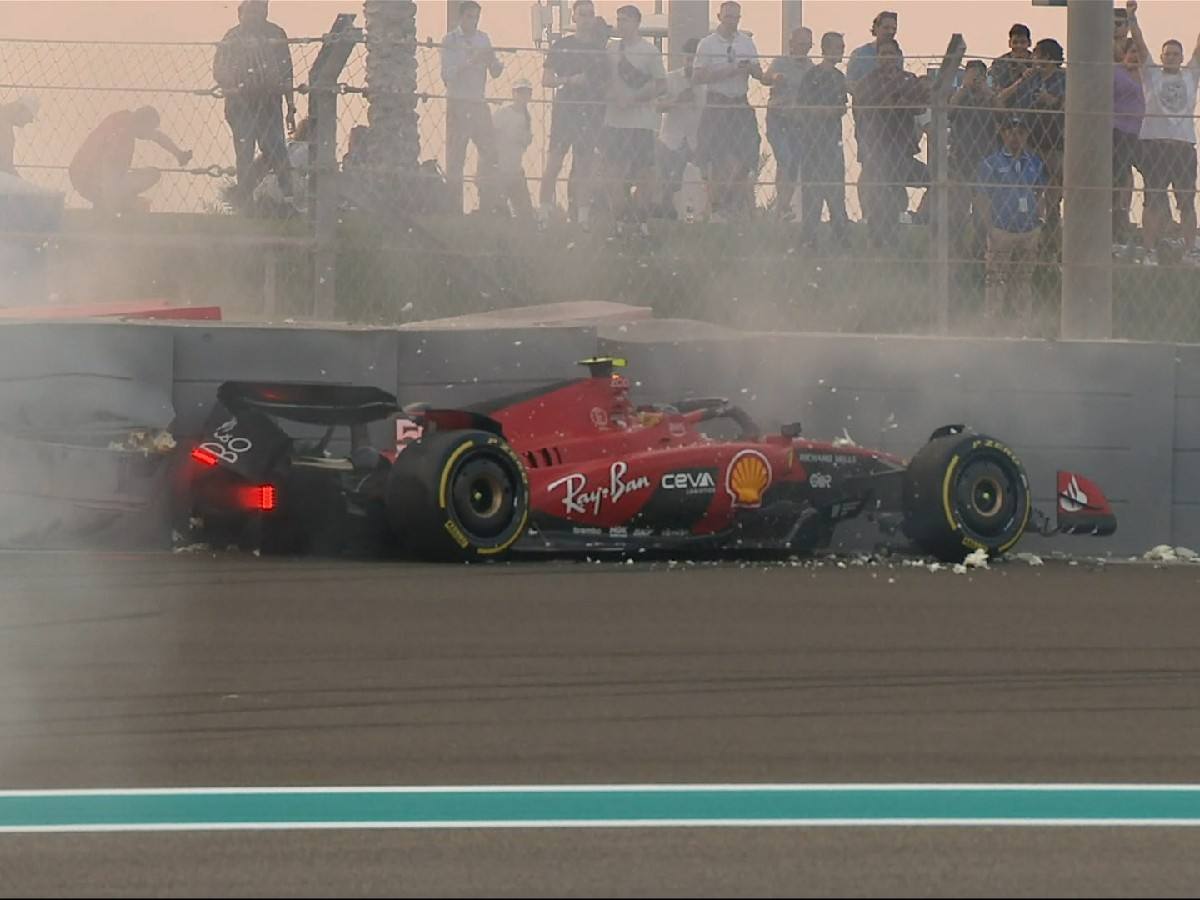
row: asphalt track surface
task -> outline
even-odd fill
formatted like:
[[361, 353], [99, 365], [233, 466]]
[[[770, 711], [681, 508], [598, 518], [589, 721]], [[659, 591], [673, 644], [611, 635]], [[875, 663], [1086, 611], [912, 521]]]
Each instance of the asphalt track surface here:
[[[528, 563], [454, 567], [176, 555], [0, 554], [0, 785], [4, 788], [726, 783], [1200, 783], [1200, 566], [1010, 564], [964, 575], [899, 566]], [[5, 835], [0, 838], [0, 895], [281, 895], [646, 894], [811, 895], [1194, 895], [1200, 876], [1200, 828], [936, 828], [185, 832], [117, 834]]]

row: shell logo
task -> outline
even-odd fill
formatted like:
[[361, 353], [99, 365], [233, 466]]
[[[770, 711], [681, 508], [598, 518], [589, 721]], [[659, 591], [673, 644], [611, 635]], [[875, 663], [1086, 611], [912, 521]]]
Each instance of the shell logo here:
[[765, 492], [772, 482], [773, 474], [769, 460], [758, 450], [743, 450], [736, 454], [731, 461], [726, 474], [726, 489], [732, 499], [732, 506], [736, 508], [756, 508], [761, 506]]

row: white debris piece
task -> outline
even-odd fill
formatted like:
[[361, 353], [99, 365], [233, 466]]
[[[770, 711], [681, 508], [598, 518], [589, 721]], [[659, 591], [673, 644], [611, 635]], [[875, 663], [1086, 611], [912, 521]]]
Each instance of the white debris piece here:
[[108, 449], [114, 451], [139, 452], [148, 457], [152, 453], [165, 454], [176, 448], [176, 441], [170, 433], [164, 430], [153, 432], [142, 430], [135, 430], [130, 432], [124, 441], [113, 441], [108, 444]]
[[962, 575], [967, 573], [967, 568], [964, 564], [960, 563], [959, 564], [955, 564], [952, 568], [953, 573], [957, 575]]
[[1143, 559], [1156, 562], [1175, 562], [1179, 560], [1173, 547], [1164, 544], [1155, 546], [1155, 547], [1143, 554]]
[[1023, 552], [1014, 555], [1013, 558], [1025, 562], [1030, 566], [1041, 566], [1045, 564], [1042, 558], [1036, 554]]
[[843, 431], [843, 435], [840, 437], [836, 437], [832, 440], [832, 444], [835, 448], [842, 447], [855, 447], [859, 446], [849, 434], [848, 431], [844, 426]]
[[173, 548], [173, 553], [179, 554], [182, 553], [188, 553], [211, 552], [210, 546], [204, 543], [194, 543], [185, 546]]
[[985, 548], [979, 548], [968, 555], [963, 561], [963, 565], [970, 568], [980, 568], [985, 569], [989, 568], [988, 563], [988, 554]]
[[1156, 546], [1144, 554], [1142, 558], [1148, 561], [1173, 563], [1177, 562], [1190, 563], [1200, 563], [1200, 553], [1187, 547], [1173, 547], [1164, 544]]

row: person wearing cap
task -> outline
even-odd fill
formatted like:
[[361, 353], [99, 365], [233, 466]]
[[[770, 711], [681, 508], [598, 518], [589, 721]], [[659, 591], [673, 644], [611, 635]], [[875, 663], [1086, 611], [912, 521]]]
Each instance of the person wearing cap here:
[[0, 172], [14, 176], [17, 175], [14, 158], [16, 140], [15, 129], [30, 124], [35, 120], [39, 107], [39, 102], [35, 95], [25, 95], [12, 102], [0, 105]]
[[146, 106], [134, 110], [123, 110], [110, 114], [86, 138], [71, 160], [68, 171], [72, 187], [98, 210], [109, 213], [119, 213], [147, 208], [148, 204], [141, 195], [155, 185], [162, 178], [158, 168], [131, 168], [137, 141], [151, 141], [174, 155], [180, 167], [185, 165], [192, 159], [192, 152], [181, 150], [160, 128], [160, 115], [154, 107]]
[[[296, 111], [293, 68], [287, 35], [282, 28], [268, 21], [268, 0], [243, 0], [238, 7], [239, 24], [225, 34], [215, 52], [212, 75], [225, 96], [225, 114], [234, 142], [237, 176], [236, 205], [248, 208], [256, 186], [267, 170], [274, 172], [285, 197], [290, 201], [293, 194], [291, 170], [284, 128], [283, 104], [286, 100], [286, 122], [288, 133], [296, 131]], [[269, 169], [255, 164], [256, 148], [262, 152]]]
[[985, 315], [997, 322], [1014, 314], [1028, 324], [1032, 314], [1032, 275], [1039, 250], [1045, 204], [1044, 190], [1048, 181], [1046, 168], [1039, 157], [1027, 150], [1029, 128], [1025, 117], [1018, 114], [1005, 114], [1001, 126], [1002, 149], [984, 159], [979, 168], [977, 196], [975, 208], [987, 233]]
[[499, 195], [497, 201], [501, 209], [507, 204], [516, 218], [524, 221], [533, 219], [533, 208], [523, 165], [523, 156], [533, 140], [531, 116], [528, 108], [533, 92], [532, 83], [524, 77], [513, 83], [513, 102], [499, 109], [493, 117], [495, 138]]

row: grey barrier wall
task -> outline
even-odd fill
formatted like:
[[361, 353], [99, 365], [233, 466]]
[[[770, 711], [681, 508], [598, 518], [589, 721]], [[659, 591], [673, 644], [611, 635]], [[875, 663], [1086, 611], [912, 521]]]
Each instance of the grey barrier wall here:
[[48, 549], [73, 546], [114, 547], [168, 546], [166, 478], [169, 461], [163, 455], [119, 450], [134, 429], [155, 432], [170, 427], [174, 416], [171, 394], [174, 341], [171, 332], [101, 323], [82, 322], [65, 324], [13, 324], [0, 328], [0, 546]]
[[[918, 450], [935, 426], [964, 423], [1011, 443], [1029, 469], [1037, 503], [1052, 510], [1056, 468], [1076, 469], [1105, 487], [1121, 525], [1113, 539], [1058, 538], [1052, 543], [1030, 538], [1024, 549], [1091, 554], [1138, 554], [1155, 544], [1200, 545], [1200, 347], [1154, 344], [1021, 341], [979, 341], [808, 334], [747, 334], [652, 320], [620, 326], [407, 331], [197, 324], [52, 323], [0, 327], [0, 433], [70, 445], [95, 444], [87, 435], [171, 424], [178, 437], [197, 436], [222, 380], [247, 379], [368, 384], [395, 391], [402, 401], [461, 406], [580, 374], [576, 361], [597, 352], [628, 357], [637, 401], [666, 402], [688, 396], [727, 395], [769, 426], [799, 420], [812, 438], [850, 437], [859, 443], [907, 455]], [[17, 490], [26, 479], [9, 464], [0, 471], [0, 500]], [[870, 543], [870, 532], [858, 530], [844, 534], [847, 547]], [[27, 446], [15, 457], [35, 458]]]

